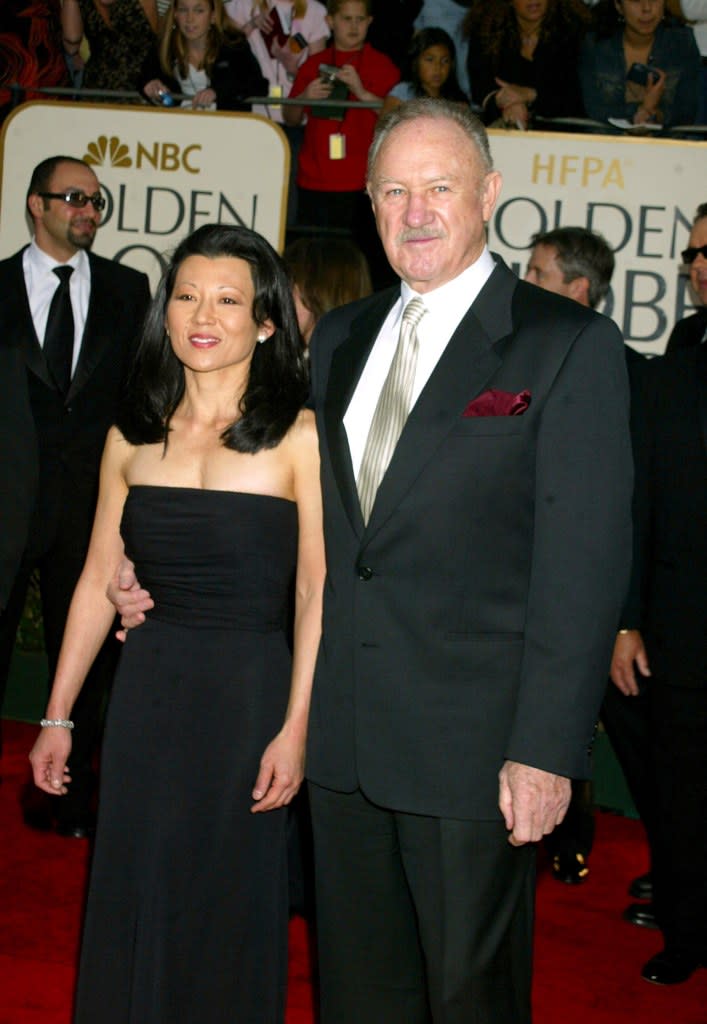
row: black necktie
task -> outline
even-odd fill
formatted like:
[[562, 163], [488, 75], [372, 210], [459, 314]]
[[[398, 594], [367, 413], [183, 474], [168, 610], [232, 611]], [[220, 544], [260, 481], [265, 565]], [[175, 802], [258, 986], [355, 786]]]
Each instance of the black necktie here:
[[73, 272], [73, 266], [58, 266], [53, 271], [59, 279], [59, 285], [53, 296], [49, 310], [43, 348], [46, 361], [56, 385], [64, 397], [67, 393], [70, 386], [74, 339], [74, 320], [70, 295], [70, 278]]

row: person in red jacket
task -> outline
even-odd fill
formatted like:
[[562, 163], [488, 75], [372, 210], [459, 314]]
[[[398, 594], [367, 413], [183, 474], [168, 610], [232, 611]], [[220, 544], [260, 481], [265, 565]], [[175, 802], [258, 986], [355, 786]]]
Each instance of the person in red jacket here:
[[[302, 106], [286, 106], [284, 115], [287, 124], [298, 125], [307, 116], [304, 139], [300, 153], [297, 180], [299, 192], [299, 219], [302, 224], [349, 229], [353, 225], [359, 200], [365, 185], [367, 155], [378, 115], [377, 109], [369, 107], [358, 109], [338, 106], [311, 108], [304, 101]], [[369, 103], [381, 100], [400, 79], [399, 70], [388, 57], [364, 42], [371, 21], [370, 0], [329, 0], [327, 20], [333, 32], [332, 45], [307, 60], [298, 71], [290, 96], [300, 97], [305, 101], [331, 98]]]

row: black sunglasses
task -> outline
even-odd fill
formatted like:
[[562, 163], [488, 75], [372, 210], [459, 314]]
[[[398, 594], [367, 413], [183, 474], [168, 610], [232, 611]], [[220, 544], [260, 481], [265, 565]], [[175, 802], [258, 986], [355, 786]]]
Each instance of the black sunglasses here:
[[100, 212], [105, 208], [106, 200], [99, 192], [89, 195], [80, 190], [70, 190], [63, 193], [47, 192], [39, 192], [36, 194], [43, 198], [52, 199], [60, 199], [72, 207], [83, 209], [90, 201], [95, 211]]
[[700, 247], [690, 247], [682, 251], [682, 260], [684, 264], [691, 265], [699, 254], [705, 259], [707, 259], [707, 244]]

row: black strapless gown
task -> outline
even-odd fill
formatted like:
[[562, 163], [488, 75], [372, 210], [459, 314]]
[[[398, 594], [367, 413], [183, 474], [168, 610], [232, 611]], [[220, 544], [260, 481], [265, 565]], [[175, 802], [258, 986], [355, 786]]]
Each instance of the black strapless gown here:
[[285, 809], [253, 815], [251, 792], [263, 751], [282, 726], [289, 692], [290, 658], [287, 641], [288, 608], [297, 550], [297, 512], [293, 502], [265, 495], [137, 485], [129, 490], [121, 525], [127, 553], [156, 603], [145, 624], [129, 633], [114, 684], [103, 747], [99, 819], [84, 929], [75, 1024], [280, 1024], [284, 1020], [288, 913]]

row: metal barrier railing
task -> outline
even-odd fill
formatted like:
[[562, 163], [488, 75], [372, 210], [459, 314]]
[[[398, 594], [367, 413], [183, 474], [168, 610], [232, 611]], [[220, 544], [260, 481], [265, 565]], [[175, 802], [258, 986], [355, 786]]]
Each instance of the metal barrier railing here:
[[[155, 104], [139, 92], [134, 90], [117, 90], [64, 86], [59, 87], [25, 86], [15, 83], [11, 83], [5, 87], [11, 92], [11, 106], [18, 106], [22, 101], [22, 96], [27, 93], [44, 95], [75, 100], [108, 99], [119, 101], [129, 101], [137, 105], [162, 108], [160, 104]], [[382, 107], [382, 101], [316, 100], [307, 100], [270, 96], [252, 96], [243, 98], [243, 103], [252, 106], [258, 105], [271, 106], [306, 106], [314, 108], [335, 106], [344, 108], [375, 109]], [[178, 93], [170, 93], [175, 102], [175, 109], [180, 109], [176, 104], [193, 97]], [[163, 109], [171, 109], [168, 105]]]
[[[16, 82], [5, 86], [11, 93], [11, 107], [19, 106], [25, 94], [30, 93], [71, 99], [75, 101], [96, 99], [103, 100], [127, 101], [138, 105], [154, 107], [167, 110], [173, 108], [152, 103], [137, 91], [100, 89], [65, 86], [61, 87], [23, 86]], [[313, 109], [335, 106], [339, 108], [376, 109], [382, 108], [382, 101], [316, 100], [309, 99], [303, 102], [301, 98], [262, 96], [251, 96], [243, 99], [243, 103], [252, 106], [280, 107], [285, 106], [306, 106]], [[562, 117], [549, 118], [535, 117], [534, 127], [598, 134], [606, 134], [609, 126], [603, 122], [588, 118]], [[647, 132], [646, 136], [661, 138], [692, 138], [698, 141], [707, 140], [707, 124], [671, 126], [660, 131]], [[181, 109], [178, 104], [191, 97], [173, 92], [174, 109]], [[636, 130], [628, 129], [623, 134], [637, 134]]]

